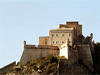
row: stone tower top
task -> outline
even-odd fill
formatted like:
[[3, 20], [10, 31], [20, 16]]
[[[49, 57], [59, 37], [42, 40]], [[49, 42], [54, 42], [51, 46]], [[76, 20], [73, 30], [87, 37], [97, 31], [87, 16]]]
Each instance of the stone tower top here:
[[76, 22], [66, 22], [66, 25], [78, 25], [78, 24], [77, 20]]
[[23, 44], [23, 46], [26, 46], [26, 41], [24, 41]]
[[93, 33], [91, 33], [90, 36], [91, 39], [93, 39]]

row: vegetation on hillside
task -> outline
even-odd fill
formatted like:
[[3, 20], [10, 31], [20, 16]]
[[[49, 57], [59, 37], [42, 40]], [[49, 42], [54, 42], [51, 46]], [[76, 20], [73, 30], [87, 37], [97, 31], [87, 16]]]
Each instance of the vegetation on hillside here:
[[38, 74], [38, 75], [43, 74], [56, 74], [57, 72], [58, 61], [58, 57], [54, 56], [50, 55], [52, 56], [37, 58], [39, 59], [30, 60], [32, 61], [26, 62], [28, 63], [22, 66], [17, 67], [19, 66], [15, 66], [15, 68], [13, 68], [13, 70], [7, 73], [10, 74], [18, 74], [16, 75], [21, 74], [35, 74], [33, 75]]

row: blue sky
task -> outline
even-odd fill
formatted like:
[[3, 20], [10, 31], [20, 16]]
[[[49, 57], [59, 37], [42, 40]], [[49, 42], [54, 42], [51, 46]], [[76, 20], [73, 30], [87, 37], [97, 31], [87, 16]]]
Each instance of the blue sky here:
[[19, 61], [21, 57], [23, 50], [23, 41], [26, 40], [27, 42], [27, 44], [34, 44], [38, 45], [39, 36], [48, 36], [49, 34], [49, 30], [52, 29], [58, 28], [58, 25], [61, 24], [65, 24], [67, 20], [68, 21], [79, 21], [80, 25], [81, 23], [83, 27], [83, 35], [85, 36], [89, 36], [91, 32], [92, 34], [93, 32], [94, 36], [93, 40], [95, 40], [95, 42], [100, 42], [100, 34], [99, 36], [100, 30], [100, 0], [0, 0], [0, 68], [14, 61]]

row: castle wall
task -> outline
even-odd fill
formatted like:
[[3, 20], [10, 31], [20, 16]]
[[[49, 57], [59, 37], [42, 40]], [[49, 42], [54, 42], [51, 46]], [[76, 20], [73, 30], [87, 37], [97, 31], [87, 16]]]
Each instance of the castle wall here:
[[39, 37], [39, 45], [49, 45], [49, 37]]
[[51, 54], [56, 55], [58, 55], [59, 52], [57, 51], [59, 51], [58, 48], [59, 47], [49, 46], [41, 46], [40, 44], [40, 46], [29, 49], [24, 47], [24, 50], [22, 56], [20, 60], [20, 65], [24, 65], [25, 64], [29, 61], [37, 58], [49, 56], [47, 55], [53, 55]]
[[89, 44], [81, 44], [83, 45], [78, 45], [77, 47], [79, 58], [82, 59], [86, 66], [87, 65], [91, 70], [93, 66], [92, 56], [91, 54], [90, 45]]
[[77, 49], [71, 48], [69, 45], [68, 50], [68, 64], [70, 64], [70, 65], [78, 61], [78, 57], [79, 58]]
[[82, 25], [77, 25], [77, 36], [81, 34], [82, 34]]
[[15, 60], [14, 62], [11, 63], [7, 65], [2, 68], [0, 68], [0, 75], [4, 75], [5, 74], [9, 71], [13, 69], [13, 68], [16, 64]]
[[59, 56], [65, 56], [67, 60], [68, 58], [68, 45], [67, 44], [63, 44], [62, 46], [61, 44], [61, 48], [60, 51]]
[[[62, 46], [61, 44], [60, 54], [58, 55], [63, 56], [67, 57], [65, 58], [68, 59], [68, 62], [70, 65], [76, 62], [77, 60], [78, 62], [78, 52], [76, 48], [72, 48], [71, 46], [67, 44], [63, 44]], [[67, 42], [68, 42], [68, 41], [67, 40]]]

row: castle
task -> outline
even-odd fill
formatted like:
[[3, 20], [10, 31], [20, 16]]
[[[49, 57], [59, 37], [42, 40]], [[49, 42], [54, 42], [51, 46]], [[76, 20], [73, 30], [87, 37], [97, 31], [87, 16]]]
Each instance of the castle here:
[[35, 59], [41, 57], [45, 57], [49, 55], [55, 55], [64, 56], [70, 61], [67, 63], [71, 63], [69, 64], [76, 62], [80, 57], [86, 65], [91, 69], [93, 65], [91, 53], [94, 52], [93, 47], [92, 41], [93, 35], [93, 34], [90, 35], [90, 39], [88, 43], [76, 43], [78, 36], [82, 35], [82, 25], [81, 25], [77, 22], [66, 22], [66, 24], [59, 24], [59, 28], [57, 29], [51, 29], [49, 32], [49, 36], [45, 37], [39, 37], [39, 44], [38, 46], [32, 45], [27, 45], [25, 40], [24, 42], [24, 50], [22, 56], [20, 60], [20, 65], [24, 65], [25, 64], [29, 61], [33, 59]]
[[58, 29], [51, 29], [49, 33], [49, 36], [47, 37], [39, 37], [39, 45], [47, 45], [58, 46], [59, 47], [63, 44], [67, 42], [66, 40], [69, 40], [69, 44], [72, 46], [74, 42], [75, 39], [77, 39], [77, 36], [81, 34], [82, 34], [82, 25], [79, 25], [78, 22], [66, 22], [65, 26], [64, 24], [60, 24]]

